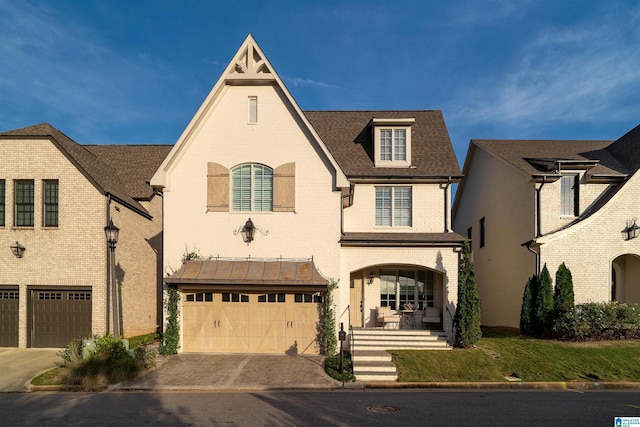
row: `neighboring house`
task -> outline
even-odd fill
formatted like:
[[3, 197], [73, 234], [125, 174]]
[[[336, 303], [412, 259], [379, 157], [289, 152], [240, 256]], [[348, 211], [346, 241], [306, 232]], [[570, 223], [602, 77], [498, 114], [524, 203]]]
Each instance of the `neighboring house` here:
[[528, 278], [539, 272], [545, 264], [553, 278], [559, 265], [564, 262], [572, 273], [576, 303], [616, 301], [640, 303], [640, 240], [633, 237], [639, 212], [637, 200], [640, 195], [640, 184], [637, 171], [640, 164], [640, 128], [635, 128], [617, 141], [579, 141], [471, 140], [463, 171], [465, 177], [457, 191], [453, 209], [455, 231], [471, 237], [476, 280], [482, 304], [482, 321], [484, 325], [518, 326], [523, 293]]
[[[396, 312], [406, 303], [414, 303], [420, 316], [428, 306], [438, 313], [438, 328], [451, 332], [451, 318], [457, 298], [458, 250], [465, 238], [451, 231], [449, 207], [451, 184], [460, 181], [460, 171], [440, 111], [302, 111], [252, 37], [247, 37], [153, 178], [150, 184], [163, 191], [164, 225], [165, 283], [180, 290], [181, 351], [189, 352], [208, 351], [278, 353], [317, 353], [320, 304], [330, 281], [339, 282], [334, 295], [336, 318], [346, 328], [383, 326], [376, 323], [376, 306], [389, 306]], [[182, 264], [184, 253], [198, 252], [203, 258]]]
[[105, 227], [111, 220], [120, 230], [115, 255], [115, 282], [121, 293], [119, 324], [123, 336], [132, 336], [155, 331], [161, 320], [161, 250], [162, 204], [147, 182], [171, 148], [167, 146], [81, 146], [47, 123], [0, 133], [0, 317], [0, 347], [64, 347], [72, 340], [88, 334], [100, 334], [113, 331], [113, 304], [107, 293], [110, 285], [109, 251], [105, 235]]

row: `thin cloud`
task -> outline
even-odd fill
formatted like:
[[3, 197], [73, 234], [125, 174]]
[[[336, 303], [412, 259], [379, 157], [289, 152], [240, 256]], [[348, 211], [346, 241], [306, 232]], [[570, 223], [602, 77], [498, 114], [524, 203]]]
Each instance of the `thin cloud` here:
[[297, 77], [284, 77], [283, 79], [285, 83], [289, 84], [294, 87], [307, 87], [330, 88], [341, 88], [340, 86], [326, 83], [317, 81], [310, 79], [305, 79]]

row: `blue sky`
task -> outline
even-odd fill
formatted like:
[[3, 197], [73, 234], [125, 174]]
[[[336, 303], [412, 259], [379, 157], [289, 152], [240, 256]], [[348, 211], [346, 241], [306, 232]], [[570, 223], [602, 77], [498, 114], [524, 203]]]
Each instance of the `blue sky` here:
[[174, 144], [248, 33], [252, 34], [303, 110], [414, 109], [442, 109], [461, 167], [470, 138], [561, 139], [616, 139], [640, 123], [640, 4], [636, 1], [612, 0], [606, 1], [487, 0], [435, 1], [268, 1], [58, 0], [54, 1], [0, 0], [0, 131], [48, 122], [82, 144]]

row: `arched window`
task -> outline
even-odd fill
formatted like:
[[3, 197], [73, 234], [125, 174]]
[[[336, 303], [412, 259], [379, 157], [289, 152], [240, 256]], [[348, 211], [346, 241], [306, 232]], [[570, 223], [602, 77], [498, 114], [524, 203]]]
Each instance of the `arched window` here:
[[232, 177], [232, 184], [231, 193], [232, 201], [231, 206], [233, 211], [273, 211], [273, 170], [266, 166], [258, 164], [245, 164], [232, 169], [231, 173]]

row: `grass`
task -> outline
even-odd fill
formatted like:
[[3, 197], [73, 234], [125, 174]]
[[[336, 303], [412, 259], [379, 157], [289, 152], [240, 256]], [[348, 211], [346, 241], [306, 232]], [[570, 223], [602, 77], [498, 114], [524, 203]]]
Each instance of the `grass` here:
[[505, 376], [514, 376], [526, 381], [640, 381], [640, 340], [578, 343], [536, 339], [525, 336], [520, 336], [517, 330], [504, 328], [484, 328], [483, 337], [475, 348], [446, 351], [425, 351], [395, 350], [391, 351], [398, 370], [400, 382], [488, 381], [506, 381]]

